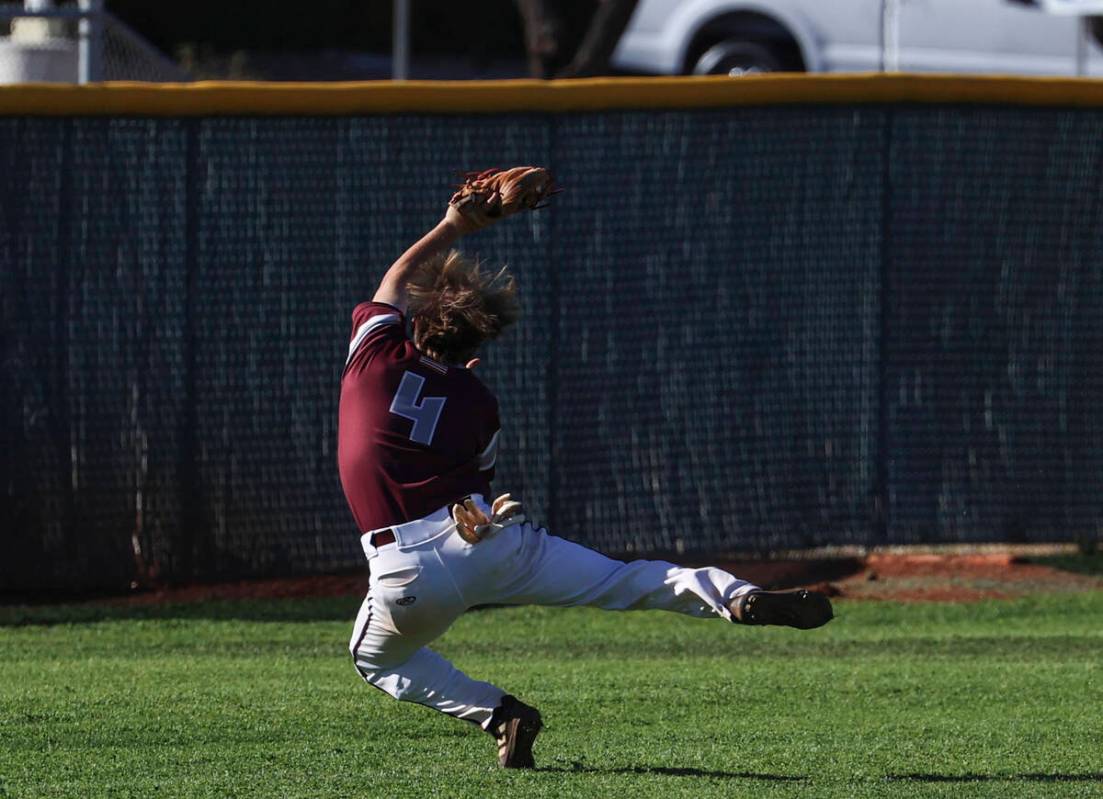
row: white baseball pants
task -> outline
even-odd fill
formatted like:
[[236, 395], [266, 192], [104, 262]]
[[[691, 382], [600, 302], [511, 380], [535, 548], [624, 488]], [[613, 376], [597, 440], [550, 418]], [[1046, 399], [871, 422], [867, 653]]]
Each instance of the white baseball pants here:
[[[357, 669], [365, 680], [399, 700], [421, 704], [485, 727], [506, 693], [492, 684], [471, 679], [425, 645], [442, 635], [470, 607], [489, 604], [599, 607], [610, 610], [661, 609], [699, 617], [718, 616], [731, 621], [731, 600], [757, 587], [716, 568], [685, 569], [663, 561], [620, 562], [525, 523], [510, 527], [476, 545], [468, 544], [456, 533], [446, 507], [429, 517], [394, 528], [398, 541], [376, 549], [370, 545], [371, 533], [361, 539], [370, 564], [369, 591], [359, 611], [350, 645]], [[489, 508], [478, 494], [474, 498], [489, 516]]]

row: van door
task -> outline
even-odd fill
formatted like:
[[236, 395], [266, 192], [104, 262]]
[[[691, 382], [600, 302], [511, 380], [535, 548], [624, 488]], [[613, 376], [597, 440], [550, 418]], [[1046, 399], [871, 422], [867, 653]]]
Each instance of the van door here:
[[795, 0], [795, 2], [779, 3], [780, 6], [792, 6], [795, 13], [807, 20], [809, 28], [815, 32], [815, 38], [823, 44], [820, 56], [820, 68], [825, 72], [876, 71], [880, 69], [881, 59], [881, 0], [835, 0], [828, 2], [821, 0]]
[[903, 71], [1061, 75], [1075, 75], [1078, 23], [1074, 17], [1045, 13], [1041, 9], [1009, 0], [897, 0], [899, 4], [899, 68]]

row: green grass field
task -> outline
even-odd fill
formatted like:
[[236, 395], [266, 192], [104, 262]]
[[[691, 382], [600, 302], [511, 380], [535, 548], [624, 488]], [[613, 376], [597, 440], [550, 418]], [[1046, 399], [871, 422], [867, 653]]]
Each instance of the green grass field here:
[[344, 647], [358, 600], [283, 600], [126, 608], [0, 608], [0, 797], [633, 797], [1103, 796], [1103, 592], [969, 605], [840, 602], [838, 619], [823, 630], [751, 629], [657, 613], [606, 614], [587, 610], [507, 609], [467, 614], [437, 648], [476, 676], [493, 680], [541, 708], [548, 726], [537, 744], [537, 772], [505, 772], [495, 766], [492, 739], [469, 726], [416, 706], [400, 704], [358, 680]]

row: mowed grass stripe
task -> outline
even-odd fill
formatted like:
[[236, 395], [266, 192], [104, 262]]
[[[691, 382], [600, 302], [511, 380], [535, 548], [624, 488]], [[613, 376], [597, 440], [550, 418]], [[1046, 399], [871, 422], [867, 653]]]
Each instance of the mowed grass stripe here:
[[397, 703], [359, 681], [345, 649], [356, 600], [288, 600], [133, 608], [4, 608], [0, 630], [0, 796], [377, 797], [474, 796], [655, 796], [1103, 796], [1103, 593], [1087, 593], [968, 605], [840, 603], [838, 620], [820, 631], [750, 629], [656, 613], [612, 614], [586, 610], [500, 609], [467, 614], [437, 648], [476, 677], [493, 680], [541, 708], [548, 726], [537, 745], [539, 772], [506, 773], [496, 769], [490, 737], [422, 708]]

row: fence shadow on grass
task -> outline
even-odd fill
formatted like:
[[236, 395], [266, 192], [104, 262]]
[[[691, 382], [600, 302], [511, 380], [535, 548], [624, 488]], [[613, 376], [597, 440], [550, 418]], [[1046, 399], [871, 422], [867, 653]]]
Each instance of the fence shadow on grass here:
[[689, 767], [639, 766], [617, 767], [599, 767], [576, 762], [569, 765], [546, 766], [535, 768], [536, 772], [561, 773], [585, 773], [657, 775], [738, 780], [751, 780], [785, 782], [803, 781], [808, 778], [803, 775], [788, 775], [747, 772], [737, 772], [719, 771]]
[[45, 626], [60, 624], [91, 624], [107, 621], [183, 619], [261, 621], [274, 622], [348, 621], [354, 618], [363, 597], [319, 597], [315, 598], [295, 598], [291, 601], [282, 601], [278, 598], [263, 600], [220, 599], [182, 603], [144, 603], [140, 604], [92, 602], [56, 605], [0, 605], [0, 628], [32, 625]]
[[919, 773], [886, 775], [884, 780], [895, 782], [961, 783], [982, 782], [1033, 782], [1050, 783], [1073, 782], [1103, 782], [1103, 771], [1092, 773], [1069, 774], [1061, 773], [1028, 773], [1003, 775], [983, 774], [970, 774], [954, 775]]
[[1072, 573], [1091, 576], [1103, 576], [1103, 551], [1089, 554], [1070, 554], [1039, 556], [1032, 556], [1024, 559], [1028, 562], [1043, 565], [1055, 569]]
[[303, 577], [283, 577], [190, 584], [149, 586], [97, 596], [84, 594], [59, 595], [53, 592], [15, 594], [0, 592], [0, 627], [25, 625], [76, 624], [118, 620], [173, 619], [201, 619], [263, 621], [318, 621], [345, 620], [354, 617], [368, 586], [367, 569]]

